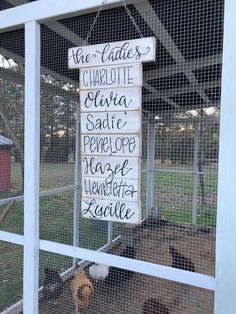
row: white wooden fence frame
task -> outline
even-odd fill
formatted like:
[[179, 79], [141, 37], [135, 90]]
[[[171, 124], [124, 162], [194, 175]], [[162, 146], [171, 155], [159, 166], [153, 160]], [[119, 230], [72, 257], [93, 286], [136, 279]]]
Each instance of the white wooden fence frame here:
[[[231, 30], [236, 29], [236, 0], [225, 0], [224, 43], [221, 112], [220, 139], [220, 147], [218, 192], [216, 258], [216, 277], [189, 272], [137, 260], [131, 260], [112, 255], [39, 239], [39, 152], [40, 148], [39, 133], [40, 79], [40, 23], [96, 11], [101, 4], [102, 0], [73, 1], [63, 0], [50, 0], [50, 6], [48, 0], [40, 0], [0, 12], [0, 33], [15, 29], [25, 27], [25, 157], [24, 227], [24, 236], [0, 231], [0, 240], [15, 244], [24, 245], [24, 314], [38, 314], [38, 280], [39, 250], [43, 250], [73, 257], [102, 263], [150, 275], [215, 291], [215, 314], [235, 314], [236, 302], [235, 294], [236, 288], [235, 246], [236, 230], [236, 195], [234, 187], [236, 170], [235, 156], [236, 150], [236, 138], [233, 133], [236, 125], [236, 107], [234, 103], [234, 94], [236, 82], [236, 32]], [[122, 5], [120, 0], [106, 0], [106, 8]], [[78, 235], [74, 235], [74, 245], [78, 245]], [[74, 189], [79, 189], [76, 183]]]

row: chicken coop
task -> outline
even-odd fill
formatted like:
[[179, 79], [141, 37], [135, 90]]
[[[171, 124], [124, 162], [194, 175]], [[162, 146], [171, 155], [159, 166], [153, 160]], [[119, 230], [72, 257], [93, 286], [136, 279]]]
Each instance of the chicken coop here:
[[[235, 231], [236, 216], [235, 207], [235, 139], [236, 111], [234, 96], [236, 81], [236, 34], [236, 2], [232, 0], [101, 0], [76, 1], [55, 0], [0, 0], [0, 134], [12, 140], [14, 147], [9, 153], [9, 166], [11, 170], [11, 184], [8, 191], [0, 191], [0, 314], [110, 313], [114, 314], [234, 314], [236, 306]], [[7, 177], [4, 166], [0, 174], [0, 182]]]
[[11, 184], [11, 177], [10, 158], [10, 149], [13, 144], [13, 142], [9, 139], [2, 136], [0, 136], [0, 171], [1, 175], [0, 182], [0, 191], [2, 192], [6, 192], [10, 190]]

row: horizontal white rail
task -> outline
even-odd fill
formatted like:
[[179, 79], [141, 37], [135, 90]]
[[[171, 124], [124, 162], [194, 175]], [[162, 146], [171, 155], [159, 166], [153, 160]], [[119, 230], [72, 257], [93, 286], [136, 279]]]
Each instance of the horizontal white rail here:
[[[159, 265], [145, 261], [139, 260], [130, 259], [111, 254], [107, 254], [102, 252], [81, 248], [45, 240], [40, 240], [40, 249], [45, 251], [67, 256], [98, 263], [130, 270], [132, 271], [165, 279], [206, 289], [214, 291], [216, 286], [215, 278], [211, 276], [182, 270], [166, 266]], [[19, 235], [14, 234], [2, 231], [0, 231], [0, 240], [5, 241], [12, 243], [23, 245], [24, 237]]]
[[[10, 9], [4, 10], [0, 12], [0, 31], [22, 27], [26, 23], [31, 21], [44, 22], [57, 19], [68, 17], [75, 15], [90, 13], [97, 10], [97, 8], [101, 6], [102, 0], [73, 1], [63, 0], [50, 0], [50, 6], [48, 0], [40, 0], [15, 7]], [[121, 6], [120, 0], [106, 0], [106, 8], [117, 6]]]
[[130, 259], [115, 255], [100, 252], [87, 249], [74, 247], [69, 245], [61, 244], [45, 240], [40, 240], [40, 249], [45, 251], [77, 258], [112, 266], [130, 270], [136, 272], [161, 278], [206, 289], [214, 291], [216, 286], [214, 277], [173, 268], [171, 267], [159, 265], [139, 260]]
[[24, 236], [22, 235], [20, 235], [4, 231], [1, 231], [0, 229], [0, 241], [3, 241], [8, 242], [14, 244], [20, 245], [24, 245]]

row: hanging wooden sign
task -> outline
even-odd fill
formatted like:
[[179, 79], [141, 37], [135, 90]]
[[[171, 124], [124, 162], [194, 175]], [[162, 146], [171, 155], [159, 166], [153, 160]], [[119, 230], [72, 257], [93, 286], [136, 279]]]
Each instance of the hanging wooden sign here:
[[69, 69], [85, 68], [90, 67], [107, 65], [116, 64], [124, 64], [139, 63], [151, 61], [155, 61], [156, 45], [156, 37], [148, 37], [146, 38], [115, 42], [79, 47], [74, 47], [69, 49], [68, 54], [68, 65]]
[[142, 62], [155, 61], [155, 38], [146, 38], [74, 48], [69, 49], [68, 56], [69, 68], [73, 69], [80, 68], [80, 98], [81, 120], [81, 178], [82, 194], [81, 209], [82, 217], [93, 219], [130, 223], [140, 223], [141, 219], [140, 175], [141, 171], [141, 110]]

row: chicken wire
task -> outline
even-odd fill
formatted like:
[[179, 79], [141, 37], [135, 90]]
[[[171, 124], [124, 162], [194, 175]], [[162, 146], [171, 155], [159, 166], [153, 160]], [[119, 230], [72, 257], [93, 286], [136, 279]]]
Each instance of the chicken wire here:
[[[24, 29], [0, 34], [0, 230], [22, 235], [23, 233], [23, 192], [24, 188], [23, 184], [24, 176], [23, 174], [24, 152]], [[6, 243], [1, 241], [0, 246], [0, 313], [22, 299], [23, 248], [19, 246]]]
[[[75, 196], [80, 199], [80, 190], [77, 196], [75, 192], [76, 113], [79, 97], [79, 71], [67, 69], [67, 48], [82, 45], [97, 13], [88, 14], [65, 19], [41, 26], [41, 66], [40, 187], [41, 191], [40, 206], [40, 238], [66, 244], [73, 244], [75, 227], [79, 246], [96, 250], [107, 244], [108, 240], [120, 238], [109, 248], [105, 248], [108, 253], [119, 255], [129, 247], [135, 248], [135, 254], [127, 257], [162, 265], [180, 268], [214, 276], [215, 270], [215, 237], [219, 123], [220, 107], [220, 91], [224, 0], [197, 0], [154, 1], [150, 0], [128, 6], [144, 37], [153, 36], [157, 37], [156, 52], [156, 62], [143, 64], [144, 85], [142, 91], [142, 169], [141, 182], [142, 222], [141, 226], [125, 225], [117, 223], [112, 225], [102, 221], [90, 220], [75, 216], [75, 211], [80, 213], [80, 204], [75, 202]], [[87, 307], [80, 312], [85, 313], [144, 313], [143, 304], [148, 299], [153, 298], [164, 304], [170, 313], [213, 313], [213, 292], [136, 273], [129, 278], [129, 273], [122, 274], [118, 271], [108, 286], [104, 281], [95, 281], [88, 275], [88, 268], [84, 268], [94, 287], [94, 294]], [[87, 43], [92, 44], [139, 38], [139, 36], [123, 6], [108, 10], [103, 9]], [[5, 59], [13, 59], [20, 67], [11, 72], [7, 68], [7, 74], [11, 82], [20, 89], [21, 96], [15, 97], [14, 104], [22, 105], [22, 113], [17, 118], [23, 116], [23, 84], [22, 79], [23, 38], [19, 31], [0, 34], [1, 52]], [[70, 284], [71, 277], [69, 275], [62, 292], [54, 304], [40, 298], [39, 313], [73, 313], [74, 309]], [[42, 252], [40, 256], [40, 287], [44, 284], [45, 276], [44, 269], [49, 268], [61, 274], [72, 266], [72, 258]], [[1, 226], [2, 230], [23, 233], [23, 200], [12, 205], [14, 209]], [[2, 197], [20, 194], [23, 185], [19, 182], [20, 170], [19, 161], [12, 164], [17, 191], [12, 190]], [[23, 134], [23, 120], [19, 121], [10, 120], [12, 126], [20, 130], [19, 137]], [[1, 125], [3, 135], [9, 137], [8, 129]], [[6, 306], [15, 301], [9, 293], [9, 298], [6, 302]], [[10, 1], [4, 1], [2, 9], [7, 9]], [[150, 301], [148, 308], [150, 314], [154, 301]], [[6, 68], [1, 67], [0, 71], [5, 72]], [[173, 248], [178, 250], [174, 256]], [[24, 142], [21, 136], [21, 148]], [[12, 52], [3, 54], [8, 49]]]
[[[143, 221], [141, 226], [128, 226], [117, 223], [113, 224], [113, 239], [120, 236], [114, 248], [108, 249], [110, 253], [214, 276], [215, 270], [215, 236], [218, 145], [223, 11], [223, 1], [144, 1], [138, 4], [128, 6], [144, 37], [157, 36], [156, 62], [144, 64], [143, 69], [144, 76], [142, 126], [142, 170], [141, 181], [142, 215]], [[75, 141], [75, 125], [76, 105], [79, 95], [78, 91], [79, 71], [68, 71], [66, 62], [68, 48], [83, 44], [96, 13], [61, 20], [42, 26], [42, 66], [54, 70], [46, 74], [53, 77], [55, 87], [50, 88], [52, 94], [51, 103], [46, 104], [49, 112], [41, 113], [43, 119], [47, 120], [54, 109], [57, 136], [63, 133], [64, 144], [68, 146], [62, 151], [59, 146], [53, 150], [54, 158], [65, 157], [64, 163], [65, 171], [69, 171], [69, 161], [74, 167]], [[112, 278], [108, 290], [104, 281], [94, 282], [94, 295], [88, 307], [81, 311], [85, 313], [141, 313], [143, 304], [147, 298], [158, 298], [168, 306], [171, 313], [200, 313], [213, 313], [213, 293], [135, 273], [130, 280], [128, 271], [124, 276], [118, 270]], [[138, 38], [139, 36], [123, 6], [109, 10], [102, 10], [89, 39], [89, 44], [93, 44]], [[108, 222], [88, 220], [79, 217], [79, 246], [96, 250], [107, 242]], [[65, 294], [59, 297], [59, 305], [53, 305], [42, 300], [39, 308], [41, 313], [73, 312], [73, 304], [70, 283], [65, 283]], [[61, 107], [71, 111], [67, 118], [68, 125], [60, 124], [65, 109], [60, 110], [54, 102], [60, 86], [67, 91], [60, 91]], [[45, 143], [41, 140], [41, 157], [48, 149], [49, 138], [47, 130]], [[65, 243], [72, 241], [72, 233], [62, 232]], [[59, 216], [66, 223], [56, 207], [51, 209], [52, 218]], [[135, 254], [131, 256], [124, 254], [127, 247], [135, 247]], [[54, 229], [54, 241], [62, 231], [61, 227]], [[57, 177], [50, 176], [52, 187], [57, 185]], [[46, 225], [47, 216], [41, 216], [41, 226]], [[49, 266], [58, 271], [56, 259], [54, 264]], [[59, 169], [61, 165], [54, 160], [54, 167]], [[146, 182], [151, 179], [152, 187]], [[55, 201], [61, 196], [53, 196]], [[41, 85], [43, 95], [45, 86]], [[47, 100], [49, 94], [45, 89]], [[45, 162], [41, 159], [43, 168]], [[177, 302], [174, 308], [172, 302]], [[91, 279], [86, 268], [88, 278]], [[144, 292], [143, 287], [148, 285]]]
[[22, 246], [14, 245], [1, 241], [0, 242], [0, 270], [1, 268], [0, 277], [0, 312], [2, 313], [17, 302], [18, 302], [22, 299], [23, 289], [23, 251]]
[[[96, 281], [89, 276], [89, 267], [83, 266], [84, 273], [76, 283], [78, 289], [89, 283], [92, 287], [93, 291], [92, 297], [88, 298], [86, 307], [79, 306], [79, 313], [99, 313], [103, 314], [108, 313], [121, 313], [154, 314], [158, 313], [165, 314], [172, 313], [177, 314], [181, 313], [196, 314], [208, 314], [213, 312], [213, 304], [214, 296], [213, 292], [198, 288], [181, 284], [134, 272], [129, 280], [115, 280], [110, 281], [104, 280]], [[50, 294], [47, 289], [45, 294], [42, 290], [39, 306], [39, 314], [53, 313], [57, 314], [62, 313], [76, 313], [79, 304], [79, 294], [78, 299], [74, 299], [73, 288], [73, 282], [74, 278], [64, 274], [63, 280], [58, 279], [53, 282], [61, 285], [61, 289], [56, 291], [58, 298], [52, 299]], [[53, 254], [41, 254], [41, 271], [50, 264], [56, 272], [63, 274], [66, 266], [66, 257]], [[50, 288], [50, 280], [45, 280], [41, 283]]]

